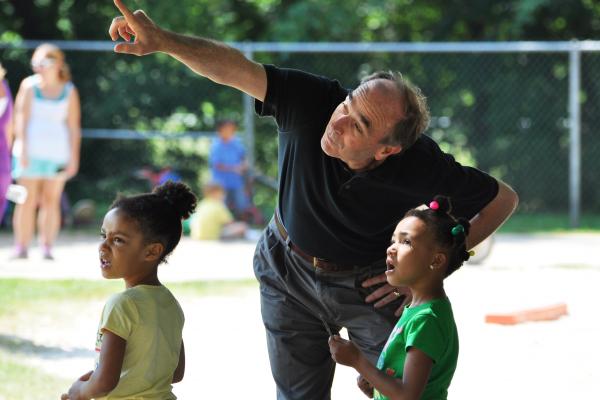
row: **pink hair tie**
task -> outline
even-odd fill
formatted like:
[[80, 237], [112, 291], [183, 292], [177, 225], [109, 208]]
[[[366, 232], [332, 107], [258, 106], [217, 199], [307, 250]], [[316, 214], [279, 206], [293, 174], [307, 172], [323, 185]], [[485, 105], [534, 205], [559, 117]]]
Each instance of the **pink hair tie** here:
[[439, 203], [436, 201], [431, 201], [429, 205], [429, 208], [435, 210], [439, 209]]

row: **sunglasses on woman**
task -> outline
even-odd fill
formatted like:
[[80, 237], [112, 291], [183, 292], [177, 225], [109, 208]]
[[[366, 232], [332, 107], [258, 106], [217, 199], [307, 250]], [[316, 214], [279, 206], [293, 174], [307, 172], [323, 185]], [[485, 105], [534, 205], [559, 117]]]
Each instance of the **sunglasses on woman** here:
[[53, 59], [47, 57], [37, 61], [32, 61], [31, 65], [33, 69], [44, 69], [50, 67], [54, 65], [56, 61]]

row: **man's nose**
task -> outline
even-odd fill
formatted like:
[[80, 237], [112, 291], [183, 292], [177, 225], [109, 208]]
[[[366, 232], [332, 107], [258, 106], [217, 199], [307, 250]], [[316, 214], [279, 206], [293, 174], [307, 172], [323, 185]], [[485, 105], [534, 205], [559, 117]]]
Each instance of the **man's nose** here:
[[346, 115], [341, 115], [340, 117], [335, 120], [333, 124], [334, 132], [339, 135], [340, 135], [344, 134], [350, 120], [350, 117]]

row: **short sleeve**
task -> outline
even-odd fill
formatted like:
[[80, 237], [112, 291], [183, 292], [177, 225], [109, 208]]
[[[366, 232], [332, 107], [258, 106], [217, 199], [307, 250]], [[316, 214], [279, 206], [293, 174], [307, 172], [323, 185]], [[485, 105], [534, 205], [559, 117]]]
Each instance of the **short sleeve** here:
[[255, 111], [260, 116], [271, 116], [275, 118], [280, 131], [288, 131], [296, 127], [311, 123], [315, 120], [328, 119], [335, 107], [346, 97], [348, 90], [342, 87], [338, 81], [294, 69], [278, 68], [272, 65], [264, 65], [267, 77], [267, 91], [264, 101], [255, 100]]
[[412, 171], [414, 175], [406, 178], [412, 181], [412, 187], [416, 193], [426, 194], [427, 202], [436, 195], [450, 196], [452, 203], [452, 214], [457, 217], [472, 218], [497, 196], [499, 186], [497, 180], [484, 172], [472, 167], [463, 166], [451, 155], [442, 151], [434, 140], [423, 134], [420, 139], [406, 152], [406, 165], [418, 166], [417, 172]]
[[446, 181], [449, 186], [447, 190], [452, 201], [453, 207], [453, 215], [462, 216], [469, 219], [473, 217], [491, 201], [496, 197], [499, 189], [498, 182], [492, 177], [486, 173], [475, 168], [463, 166], [454, 160], [451, 155], [445, 154], [444, 167]]
[[122, 293], [120, 293], [111, 297], [105, 306], [103, 311], [100, 329], [106, 329], [117, 335], [125, 340], [128, 340], [134, 328], [139, 322], [139, 313], [134, 301], [130, 298]]
[[406, 329], [408, 331], [405, 348], [408, 353], [409, 347], [414, 347], [422, 351], [430, 357], [434, 363], [438, 362], [444, 353], [447, 346], [447, 344], [440, 328], [439, 323], [435, 317], [429, 314], [425, 314], [417, 317], [408, 322]]

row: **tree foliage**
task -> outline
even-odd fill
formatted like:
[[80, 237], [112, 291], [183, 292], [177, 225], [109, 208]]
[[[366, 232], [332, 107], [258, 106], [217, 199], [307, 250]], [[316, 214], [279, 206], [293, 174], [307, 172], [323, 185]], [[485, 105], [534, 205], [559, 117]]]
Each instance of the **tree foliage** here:
[[[257, 60], [303, 69], [337, 78], [348, 87], [355, 85], [363, 74], [379, 69], [399, 69], [429, 95], [434, 122], [429, 132], [462, 161], [492, 172], [517, 186], [526, 210], [559, 209], [566, 204], [566, 168], [555, 168], [556, 164], [567, 165], [567, 130], [561, 122], [566, 117], [567, 59], [565, 55], [442, 55], [346, 54], [342, 55], [256, 54]], [[129, 7], [143, 9], [160, 25], [172, 30], [229, 41], [305, 42], [434, 41], [563, 40], [595, 38], [600, 25], [600, 3], [592, 0], [557, 1], [553, 0], [462, 0], [396, 1], [368, 0], [323, 1], [317, 0], [214, 0], [138, 1], [128, 0]], [[97, 52], [71, 52], [67, 55], [83, 100], [84, 127], [176, 131], [213, 129], [215, 120], [224, 117], [241, 119], [242, 95], [231, 89], [223, 88], [196, 76], [176, 61], [164, 55], [140, 58]], [[81, 174], [68, 188], [76, 196], [112, 196], [116, 187], [138, 189], [128, 183], [134, 169], [142, 165], [160, 162], [174, 164], [195, 185], [205, 166], [205, 146], [197, 143], [190, 152], [177, 143], [95, 141], [84, 141], [84, 155]], [[110, 0], [0, 0], [0, 40], [31, 39], [108, 40], [107, 29], [117, 11]], [[600, 89], [592, 77], [592, 83], [583, 94], [584, 161], [600, 157], [600, 146], [588, 131], [597, 123], [595, 105]], [[272, 122], [258, 120], [257, 125], [257, 165], [272, 176], [276, 175], [276, 143]], [[0, 52], [0, 58], [7, 68], [12, 88], [29, 72], [29, 51], [9, 49]], [[597, 177], [584, 175], [585, 194], [600, 208], [600, 192]], [[258, 201], [266, 207], [272, 206], [274, 195], [260, 191]], [[587, 67], [583, 76], [592, 75], [593, 67]], [[540, 151], [530, 151], [533, 140]], [[515, 92], [506, 92], [507, 87], [521, 88]]]

